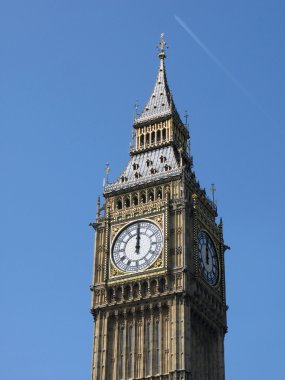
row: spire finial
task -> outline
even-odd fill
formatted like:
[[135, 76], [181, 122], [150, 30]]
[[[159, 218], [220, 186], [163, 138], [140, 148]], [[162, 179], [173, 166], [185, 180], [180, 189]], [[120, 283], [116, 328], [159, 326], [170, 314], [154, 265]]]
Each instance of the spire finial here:
[[212, 183], [211, 186], [212, 198], [212, 202], [214, 206], [216, 204], [215, 197], [216, 188], [214, 183]]
[[105, 172], [106, 174], [106, 184], [108, 184], [110, 169], [110, 165], [108, 161], [106, 164]]
[[185, 119], [185, 125], [188, 130], [189, 125], [188, 122], [189, 114], [187, 110], [186, 109], [184, 117]]
[[164, 39], [165, 36], [164, 33], [161, 33], [161, 39], [159, 45], [159, 58], [162, 59], [166, 58], [165, 49], [166, 48], [168, 48], [168, 46]]
[[108, 186], [109, 180], [110, 166], [108, 162], [106, 163], [105, 172], [105, 177], [103, 181], [103, 187], [104, 189], [107, 184]]
[[137, 98], [135, 101], [134, 108], [134, 120], [137, 118], [138, 114], [138, 108], [139, 106]]

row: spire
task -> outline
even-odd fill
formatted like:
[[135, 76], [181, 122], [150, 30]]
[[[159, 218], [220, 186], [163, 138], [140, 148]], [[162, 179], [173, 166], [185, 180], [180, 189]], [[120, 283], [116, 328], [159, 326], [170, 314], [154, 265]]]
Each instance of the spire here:
[[140, 116], [135, 119], [134, 125], [140, 124], [148, 121], [154, 119], [162, 118], [162, 117], [178, 115], [172, 97], [167, 81], [164, 59], [166, 58], [165, 49], [167, 45], [164, 39], [164, 32], [161, 35], [161, 40], [159, 44], [159, 52], [158, 56], [160, 61], [159, 66], [157, 77], [153, 91]]

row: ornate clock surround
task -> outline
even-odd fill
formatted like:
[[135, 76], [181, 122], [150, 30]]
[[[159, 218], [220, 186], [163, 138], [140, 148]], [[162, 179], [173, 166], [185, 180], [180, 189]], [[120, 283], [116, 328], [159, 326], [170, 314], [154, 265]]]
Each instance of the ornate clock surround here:
[[147, 221], [152, 223], [156, 225], [161, 231], [163, 238], [163, 243], [160, 255], [156, 259], [149, 267], [140, 272], [133, 273], [120, 271], [113, 262], [112, 258], [111, 249], [108, 258], [108, 283], [113, 284], [113, 283], [124, 282], [126, 278], [133, 280], [139, 279], [148, 276], [156, 276], [160, 274], [166, 273], [167, 269], [168, 243], [167, 245], [168, 237], [168, 224], [166, 221], [166, 215], [165, 211], [151, 215], [142, 215], [135, 218], [131, 220], [126, 220], [120, 223], [116, 222], [112, 223], [110, 230], [109, 247], [112, 247], [119, 233], [123, 231], [127, 226], [133, 223], [141, 221]]

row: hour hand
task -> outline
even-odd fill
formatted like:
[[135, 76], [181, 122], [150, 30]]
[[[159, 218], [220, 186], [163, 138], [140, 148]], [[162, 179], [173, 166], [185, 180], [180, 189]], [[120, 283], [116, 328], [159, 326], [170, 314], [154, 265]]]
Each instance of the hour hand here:
[[135, 252], [138, 253], [139, 253], [140, 247], [140, 225], [138, 222], [137, 230], [136, 239], [136, 243]]

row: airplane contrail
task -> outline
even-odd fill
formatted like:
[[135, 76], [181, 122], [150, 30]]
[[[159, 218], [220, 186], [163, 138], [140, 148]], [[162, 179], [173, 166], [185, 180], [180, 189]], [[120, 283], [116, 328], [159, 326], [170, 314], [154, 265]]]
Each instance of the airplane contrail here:
[[[197, 44], [208, 56], [225, 74], [243, 93], [261, 112], [277, 126], [275, 121], [263, 108], [256, 100], [252, 95], [227, 68], [211, 51], [198, 37], [182, 20], [181, 18], [176, 15], [173, 16], [178, 23], [192, 38]], [[283, 129], [279, 128], [278, 129], [283, 133]]]

